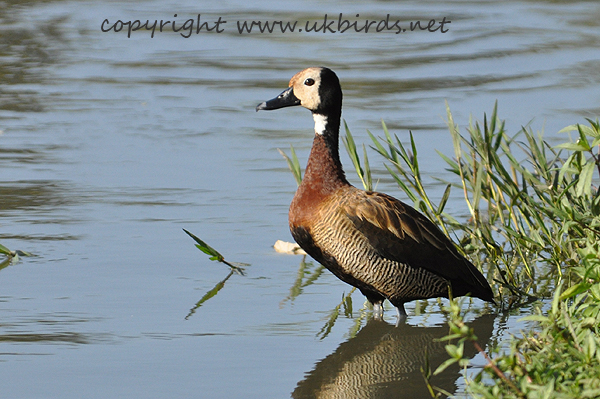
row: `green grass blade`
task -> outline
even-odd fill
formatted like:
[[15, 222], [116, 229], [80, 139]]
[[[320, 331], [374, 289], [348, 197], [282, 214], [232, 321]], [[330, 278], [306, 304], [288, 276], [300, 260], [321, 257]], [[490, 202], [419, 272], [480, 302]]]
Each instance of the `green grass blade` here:
[[397, 153], [393, 144], [392, 138], [387, 127], [387, 126], [383, 120], [382, 121], [382, 126], [390, 152], [390, 160], [391, 160], [396, 163], [399, 163], [398, 156], [397, 158]]
[[449, 197], [451, 189], [451, 184], [448, 184], [441, 199], [437, 209], [437, 214], [440, 215], [442, 214]]
[[193, 240], [197, 242], [196, 247], [206, 254], [212, 256], [208, 259], [223, 262], [224, 258], [220, 253], [210, 246], [205, 242], [190, 232], [185, 229], [183, 229], [185, 233], [189, 235]]
[[294, 147], [290, 146], [291, 153], [291, 157], [288, 157], [282, 149], [277, 149], [282, 156], [286, 160], [288, 167], [292, 173], [296, 181], [298, 186], [301, 184], [302, 178], [302, 171]]
[[582, 168], [581, 172], [579, 176], [579, 180], [576, 186], [576, 196], [591, 196], [591, 186], [594, 170], [595, 164], [589, 160]]
[[368, 130], [367, 129], [367, 133], [372, 141], [374, 145], [373, 149], [375, 150], [380, 154], [386, 159], [390, 159], [390, 155], [386, 149], [385, 148], [373, 134]]
[[369, 190], [370, 189], [367, 182], [363, 168], [361, 167], [360, 158], [358, 154], [355, 142], [351, 133], [345, 121], [344, 122], [346, 136], [342, 138], [343, 143], [352, 162], [356, 172], [365, 190]]
[[363, 157], [364, 163], [365, 183], [365, 190], [370, 191], [374, 190], [373, 189], [372, 175], [369, 162], [366, 147], [363, 143]]
[[12, 252], [7, 248], [1, 244], [0, 245], [0, 253], [4, 254], [8, 256], [12, 256]]
[[229, 262], [225, 260], [223, 256], [217, 251], [202, 240], [190, 232], [185, 229], [183, 229], [185, 233], [189, 235], [193, 240], [197, 242], [196, 247], [208, 255], [210, 255], [210, 260], [217, 261], [225, 264], [236, 271], [239, 274], [244, 275], [244, 270], [242, 266], [249, 266], [249, 264], [245, 263]]

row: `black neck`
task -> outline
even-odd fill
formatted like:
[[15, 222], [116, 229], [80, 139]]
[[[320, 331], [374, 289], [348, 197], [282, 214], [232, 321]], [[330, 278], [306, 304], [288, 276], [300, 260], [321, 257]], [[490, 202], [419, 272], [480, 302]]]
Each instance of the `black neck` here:
[[[317, 178], [328, 185], [336, 186], [339, 184], [348, 184], [341, 163], [339, 156], [339, 144], [340, 112], [331, 112], [326, 115], [318, 115], [315, 119], [315, 136], [304, 178], [311, 182]], [[324, 130], [322, 130], [323, 126], [318, 126], [324, 124]]]

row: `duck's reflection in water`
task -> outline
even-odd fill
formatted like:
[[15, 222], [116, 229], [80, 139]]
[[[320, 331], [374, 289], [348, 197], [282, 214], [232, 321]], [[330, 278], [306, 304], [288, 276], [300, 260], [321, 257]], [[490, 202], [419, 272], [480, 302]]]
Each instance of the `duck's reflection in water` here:
[[[413, 326], [403, 323], [396, 327], [385, 322], [372, 319], [354, 337], [341, 344], [336, 351], [316, 364], [315, 368], [299, 383], [292, 394], [293, 398], [408, 398], [416, 399], [431, 398], [421, 371], [425, 366], [427, 355], [432, 371], [449, 358], [445, 350], [446, 341], [441, 342], [436, 340], [449, 334], [448, 326], [426, 327]], [[455, 364], [431, 379], [432, 385], [454, 394], [456, 388], [455, 383], [459, 376], [459, 367]], [[494, 316], [488, 314], [479, 317], [468, 325], [474, 328], [480, 344], [484, 347], [492, 335]], [[471, 344], [465, 343], [465, 356], [471, 358], [477, 353]]]

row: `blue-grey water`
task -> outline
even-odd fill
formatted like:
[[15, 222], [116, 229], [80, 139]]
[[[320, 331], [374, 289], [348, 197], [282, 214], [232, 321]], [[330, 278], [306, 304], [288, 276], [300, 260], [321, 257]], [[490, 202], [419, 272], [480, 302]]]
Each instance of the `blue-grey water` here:
[[[450, 178], [436, 150], [452, 155], [450, 136], [445, 125], [447, 101], [460, 128], [492, 111], [495, 101], [510, 134], [527, 124], [556, 144], [567, 139], [559, 129], [600, 115], [600, 3], [593, 1], [520, 1], [384, 2], [361, 1], [327, 2], [210, 2], [22, 1], [10, 0], [0, 3], [0, 244], [34, 254], [0, 270], [0, 390], [5, 398], [136, 398], [427, 397], [420, 369], [426, 347], [434, 363], [444, 361], [444, 347], [432, 340], [445, 334], [444, 317], [437, 300], [408, 304], [408, 322], [396, 329], [393, 309], [387, 310], [384, 323], [369, 322], [361, 295], [353, 294], [353, 309], [343, 309], [328, 335], [323, 332], [332, 312], [350, 288], [325, 271], [312, 283], [294, 287], [300, 271], [309, 282], [319, 265], [303, 265], [301, 257], [275, 253], [275, 240], [292, 241], [287, 226], [287, 210], [297, 184], [277, 150], [294, 146], [303, 165], [312, 141], [312, 117], [301, 107], [255, 114], [255, 105], [282, 92], [292, 74], [308, 66], [326, 65], [338, 72], [344, 91], [344, 117], [359, 144], [368, 143], [367, 129], [380, 136], [382, 119], [404, 142], [413, 131], [431, 194], [438, 199], [443, 189], [431, 176]], [[340, 32], [238, 33], [237, 21], [298, 21], [298, 28], [340, 15], [353, 21], [393, 19], [408, 27], [411, 21], [451, 21], [438, 31]], [[525, 326], [518, 320], [529, 308], [503, 316], [476, 299], [466, 305], [483, 342], [502, 342]], [[176, 20], [176, 29], [199, 14], [208, 29], [184, 39], [185, 32], [137, 30], [101, 31], [103, 21]], [[250, 263], [245, 276], [233, 274], [216, 294], [185, 318], [200, 300], [229, 274], [226, 266], [209, 261], [182, 229], [195, 233], [231, 260]], [[407, 199], [386, 172], [381, 157], [369, 151], [378, 190]], [[457, 370], [450, 370], [437, 383], [446, 390], [465, 392]], [[468, 218], [460, 193], [455, 192], [447, 210], [458, 218]], [[345, 154], [342, 160], [353, 183], [360, 185]]]

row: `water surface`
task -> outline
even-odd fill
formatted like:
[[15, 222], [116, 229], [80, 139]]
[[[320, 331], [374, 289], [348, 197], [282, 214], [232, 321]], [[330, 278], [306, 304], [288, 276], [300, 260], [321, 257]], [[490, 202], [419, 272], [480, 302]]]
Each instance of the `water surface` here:
[[[369, 322], [361, 295], [353, 294], [352, 309], [343, 309], [328, 335], [321, 332], [349, 287], [325, 271], [312, 281], [319, 265], [303, 263], [301, 257], [276, 254], [272, 246], [277, 239], [292, 241], [287, 226], [287, 210], [297, 184], [276, 149], [294, 145], [303, 164], [311, 144], [312, 118], [301, 108], [255, 114], [255, 105], [282, 92], [292, 74], [308, 66], [326, 65], [338, 72], [344, 91], [344, 117], [359, 143], [368, 143], [367, 129], [381, 136], [381, 119], [404, 141], [413, 130], [430, 190], [437, 199], [444, 189], [431, 176], [449, 177], [435, 149], [451, 155], [451, 142], [445, 126], [445, 100], [461, 127], [491, 111], [496, 100], [511, 134], [528, 124], [556, 143], [565, 139], [559, 129], [600, 115], [600, 5], [593, 1], [445, 2], [348, 2], [325, 4], [314, 2], [232, 1], [204, 6], [196, 2], [8, 1], [0, 5], [0, 243], [35, 254], [0, 271], [0, 383], [4, 396], [12, 398], [201, 397], [339, 397], [338, 388], [362, 397], [424, 397], [419, 371], [424, 346], [438, 363], [444, 354], [438, 345], [411, 340], [444, 335], [444, 317], [436, 300], [410, 303], [408, 323], [395, 330], [391, 308], [386, 312], [386, 324]], [[238, 34], [234, 23], [238, 20], [321, 21], [326, 14], [379, 20], [389, 14], [403, 21], [449, 18], [448, 32], [244, 34]], [[199, 14], [208, 21], [230, 20], [224, 33], [202, 32], [187, 39], [169, 30], [150, 37], [149, 32], [100, 32], [102, 20], [172, 19], [175, 13], [182, 22]], [[494, 316], [494, 309], [476, 300], [470, 302], [469, 319], [481, 325], [483, 341], [501, 342], [524, 326], [516, 320], [530, 309]], [[186, 318], [197, 302], [228, 275], [227, 267], [208, 261], [181, 229], [193, 231], [232, 260], [250, 263], [246, 276], [232, 275], [219, 292]], [[369, 152], [379, 189], [405, 200], [373, 150]], [[447, 390], [464, 389], [457, 370], [450, 370], [438, 383]], [[448, 209], [457, 218], [468, 215], [458, 193], [454, 193]], [[358, 185], [347, 157], [343, 156], [351, 180]], [[312, 283], [295, 287], [300, 273]]]

